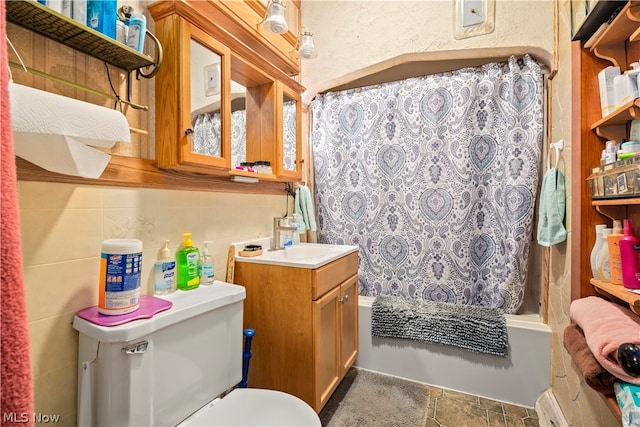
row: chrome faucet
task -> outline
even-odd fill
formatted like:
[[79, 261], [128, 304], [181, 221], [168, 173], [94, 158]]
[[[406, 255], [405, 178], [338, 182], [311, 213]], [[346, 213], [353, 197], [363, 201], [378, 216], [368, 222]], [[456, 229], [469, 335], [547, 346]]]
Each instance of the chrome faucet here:
[[288, 231], [294, 232], [298, 230], [294, 227], [288, 225], [289, 218], [273, 217], [273, 235], [270, 250], [281, 250], [285, 248], [280, 244], [281, 239], [281, 232]]

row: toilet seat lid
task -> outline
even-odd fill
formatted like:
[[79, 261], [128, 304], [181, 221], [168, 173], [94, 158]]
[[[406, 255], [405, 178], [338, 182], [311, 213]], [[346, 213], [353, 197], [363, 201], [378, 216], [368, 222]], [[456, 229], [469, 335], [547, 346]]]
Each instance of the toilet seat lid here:
[[184, 426], [298, 426], [321, 427], [320, 419], [313, 409], [305, 402], [294, 396], [279, 391], [258, 389], [239, 388], [234, 390], [222, 399], [217, 399], [206, 405], [196, 413], [179, 425]]

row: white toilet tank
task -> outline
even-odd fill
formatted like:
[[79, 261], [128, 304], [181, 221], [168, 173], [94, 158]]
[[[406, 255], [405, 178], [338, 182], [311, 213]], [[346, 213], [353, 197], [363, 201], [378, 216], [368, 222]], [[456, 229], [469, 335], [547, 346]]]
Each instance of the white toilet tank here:
[[78, 426], [174, 426], [220, 394], [240, 382], [242, 375], [243, 315], [244, 287], [215, 280], [213, 285], [200, 287], [189, 291], [177, 291], [161, 298], [172, 302], [173, 306], [149, 319], [136, 320], [119, 326], [103, 327], [75, 316], [73, 325], [79, 332]]

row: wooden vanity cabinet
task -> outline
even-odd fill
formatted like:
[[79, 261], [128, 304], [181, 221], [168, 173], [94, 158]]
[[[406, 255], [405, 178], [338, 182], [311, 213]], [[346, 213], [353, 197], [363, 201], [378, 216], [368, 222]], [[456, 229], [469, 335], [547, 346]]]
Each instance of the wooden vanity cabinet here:
[[316, 269], [252, 263], [239, 261], [235, 262], [234, 283], [246, 287], [246, 299], [244, 303], [244, 326], [255, 329], [252, 345], [248, 381], [249, 387], [278, 390], [300, 397], [319, 413], [357, 357], [358, 349], [358, 277], [358, 253], [354, 252]]

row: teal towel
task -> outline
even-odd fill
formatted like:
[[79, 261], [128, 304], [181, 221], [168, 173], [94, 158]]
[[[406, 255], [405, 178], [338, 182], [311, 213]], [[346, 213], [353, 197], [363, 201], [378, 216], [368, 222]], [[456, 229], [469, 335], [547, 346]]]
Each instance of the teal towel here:
[[565, 213], [566, 198], [565, 191], [565, 182], [564, 175], [555, 167], [550, 169], [544, 174], [540, 195], [540, 199], [537, 238], [539, 244], [548, 247], [565, 241], [567, 234], [563, 224]]
[[305, 228], [315, 232], [317, 229], [312, 197], [309, 188], [305, 185], [298, 185], [294, 201], [294, 213], [302, 216], [303, 221]]

